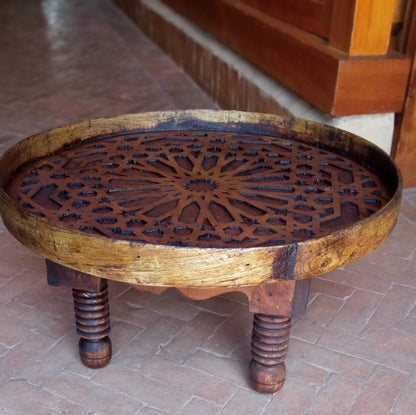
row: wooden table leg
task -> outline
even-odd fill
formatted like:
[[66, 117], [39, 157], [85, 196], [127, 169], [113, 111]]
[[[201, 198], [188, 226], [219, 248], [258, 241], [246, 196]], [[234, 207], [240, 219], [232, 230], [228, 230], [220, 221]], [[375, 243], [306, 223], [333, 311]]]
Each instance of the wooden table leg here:
[[83, 364], [91, 368], [100, 368], [106, 366], [110, 361], [112, 353], [111, 341], [108, 335], [110, 331], [110, 312], [108, 296], [108, 287], [107, 280], [77, 271], [71, 269], [47, 260], [46, 260], [48, 281], [49, 285], [70, 287], [73, 291], [74, 306], [77, 331], [80, 336], [79, 347], [80, 358]]
[[112, 352], [111, 343], [108, 334], [110, 331], [110, 314], [108, 296], [107, 281], [100, 291], [90, 291], [73, 289], [74, 306], [77, 331], [80, 336], [79, 347], [80, 358], [84, 365], [91, 368], [100, 368], [106, 366], [110, 361]]
[[252, 359], [250, 365], [250, 379], [252, 388], [258, 392], [269, 393], [273, 393], [280, 389], [283, 385], [285, 379], [286, 371], [284, 360], [287, 354], [290, 332], [291, 318], [259, 314], [255, 314], [253, 323], [252, 344]]
[[262, 284], [254, 288], [249, 295], [249, 308], [254, 314], [251, 349], [252, 353], [252, 359], [250, 365], [250, 380], [253, 390], [264, 393], [273, 393], [277, 391], [283, 386], [286, 373], [285, 360], [288, 349], [292, 316], [300, 317], [305, 313], [309, 290], [309, 280], [301, 281], [278, 281]]

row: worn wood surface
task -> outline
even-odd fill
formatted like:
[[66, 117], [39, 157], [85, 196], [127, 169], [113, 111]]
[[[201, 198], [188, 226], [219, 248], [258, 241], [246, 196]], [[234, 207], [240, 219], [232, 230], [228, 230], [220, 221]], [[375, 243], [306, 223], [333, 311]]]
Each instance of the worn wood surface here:
[[[410, 64], [409, 58], [397, 53], [373, 56], [351, 57], [347, 54], [331, 46], [325, 40], [267, 14], [245, 3], [232, 0], [214, 0], [207, 2], [200, 0], [189, 1], [185, 0], [164, 0], [164, 2], [236, 51], [248, 60], [316, 106], [325, 113], [339, 116], [344, 115], [395, 112], [400, 111], [403, 103]], [[126, 8], [131, 0], [117, 0], [119, 4], [127, 3]]]
[[[386, 239], [396, 220], [400, 195], [400, 180], [397, 170], [387, 155], [373, 145], [351, 134], [319, 124], [269, 115], [221, 111], [184, 111], [132, 115], [103, 120], [95, 120], [53, 130], [24, 140], [6, 152], [0, 161], [0, 208], [4, 222], [12, 234], [25, 245], [52, 261], [75, 270], [100, 277], [141, 285], [205, 288], [251, 286], [277, 279], [301, 279], [313, 276], [341, 266], [371, 251]], [[52, 153], [65, 145], [86, 140], [104, 134], [125, 134], [126, 130], [147, 131], [167, 130], [223, 130], [286, 137], [294, 143], [320, 147], [334, 152], [359, 163], [376, 174], [387, 196], [369, 205], [374, 211], [370, 216], [356, 219], [353, 223], [336, 225], [324, 236], [268, 246], [226, 248], [225, 246], [171, 246], [134, 241], [115, 236], [111, 237], [89, 234], [73, 229], [62, 223], [52, 225], [48, 219], [40, 217], [23, 208], [7, 194], [6, 190], [14, 173], [24, 163]], [[301, 188], [304, 195], [306, 183], [311, 183], [318, 178], [304, 176]], [[326, 190], [337, 193], [341, 189], [329, 185]], [[333, 185], [337, 184], [336, 171], [332, 175]], [[348, 189], [348, 185], [342, 184], [342, 189]]]

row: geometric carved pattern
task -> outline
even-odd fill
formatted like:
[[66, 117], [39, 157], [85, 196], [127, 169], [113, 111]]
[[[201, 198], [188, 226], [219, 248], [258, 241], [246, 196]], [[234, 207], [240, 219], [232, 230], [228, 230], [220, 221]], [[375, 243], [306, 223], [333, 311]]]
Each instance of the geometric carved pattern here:
[[386, 204], [390, 197], [378, 177], [359, 164], [335, 153], [307, 145], [289, 137], [273, 137], [256, 134], [208, 131], [166, 131], [162, 132], [140, 133], [128, 132], [110, 136], [99, 137], [71, 145], [25, 165], [15, 174], [7, 190], [11, 197], [30, 213], [48, 218], [49, 223], [79, 231], [145, 243], [181, 246], [220, 247], [248, 247], [278, 245], [323, 236], [369, 216]]

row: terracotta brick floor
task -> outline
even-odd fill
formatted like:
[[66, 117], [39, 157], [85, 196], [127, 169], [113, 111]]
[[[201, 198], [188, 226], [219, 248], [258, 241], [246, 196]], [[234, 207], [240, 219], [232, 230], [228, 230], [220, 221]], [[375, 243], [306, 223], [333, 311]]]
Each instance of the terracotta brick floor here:
[[[83, 367], [78, 359], [70, 290], [47, 287], [43, 260], [20, 245], [0, 225], [0, 414], [24, 414], [131, 414], [150, 415], [173, 414], [259, 414], [310, 415], [335, 414], [413, 415], [416, 408], [416, 188], [405, 191], [399, 222], [390, 239], [372, 254], [344, 268], [313, 280], [306, 317], [294, 323], [287, 366], [288, 374], [285, 386], [276, 395], [263, 395], [252, 392], [247, 383], [251, 318], [242, 296], [227, 295], [200, 302], [191, 301], [170, 290], [160, 296], [144, 294], [115, 283], [111, 283], [113, 360], [106, 368], [94, 371]], [[1, 0], [0, 5], [0, 152], [25, 136], [65, 123], [111, 115], [152, 110], [217, 107], [206, 95], [107, 0]]]

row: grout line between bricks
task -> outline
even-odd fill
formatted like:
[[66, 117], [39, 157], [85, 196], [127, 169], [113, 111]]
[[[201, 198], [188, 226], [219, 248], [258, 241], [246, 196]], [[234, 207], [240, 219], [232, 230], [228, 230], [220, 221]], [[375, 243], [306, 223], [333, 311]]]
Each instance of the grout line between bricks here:
[[389, 414], [394, 414], [396, 406], [404, 392], [404, 391], [409, 383], [410, 382], [410, 378], [414, 373], [416, 376], [416, 364], [413, 369], [406, 378], [401, 387], [400, 392], [399, 392], [394, 400], [393, 406], [389, 412]]
[[[377, 303], [377, 304], [372, 311], [363, 324], [360, 330], [358, 331], [357, 336], [361, 335], [364, 330], [368, 325], [373, 316], [375, 315], [379, 308], [381, 304], [384, 300], [386, 296], [386, 295], [388, 293], [382, 295], [382, 296]], [[390, 284], [388, 291], [390, 291], [393, 285], [394, 284]]]

